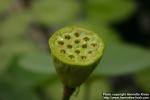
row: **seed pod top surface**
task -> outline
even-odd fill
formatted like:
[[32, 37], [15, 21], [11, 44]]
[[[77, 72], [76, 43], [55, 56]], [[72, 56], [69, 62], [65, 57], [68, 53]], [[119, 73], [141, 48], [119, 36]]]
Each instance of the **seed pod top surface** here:
[[93, 64], [96, 61], [102, 56], [104, 47], [104, 44], [102, 40], [97, 34], [93, 32], [82, 28], [74, 27], [66, 27], [59, 30], [53, 34], [49, 41], [49, 44], [51, 49], [52, 55], [56, 57], [58, 59], [64, 63], [71, 65], [77, 65], [84, 66]]

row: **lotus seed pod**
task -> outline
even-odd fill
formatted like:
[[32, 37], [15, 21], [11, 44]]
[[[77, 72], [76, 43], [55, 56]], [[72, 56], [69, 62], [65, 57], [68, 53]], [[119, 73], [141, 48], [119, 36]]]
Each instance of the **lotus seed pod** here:
[[82, 28], [74, 27], [66, 27], [64, 28], [59, 30], [53, 34], [49, 40], [49, 44], [51, 49], [51, 53], [52, 55], [55, 68], [58, 74], [58, 75], [65, 86], [72, 88], [74, 88], [82, 84], [87, 78], [99, 62], [102, 55], [103, 54], [104, 44], [101, 38], [95, 33]]

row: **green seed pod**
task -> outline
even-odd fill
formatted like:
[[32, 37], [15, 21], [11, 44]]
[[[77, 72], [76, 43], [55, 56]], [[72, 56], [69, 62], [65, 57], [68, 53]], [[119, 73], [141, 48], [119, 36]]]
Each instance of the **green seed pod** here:
[[90, 74], [99, 62], [100, 59], [103, 53], [104, 45], [104, 44], [101, 38], [95, 33], [82, 28], [74, 27], [66, 27], [62, 29], [61, 29], [54, 33], [50, 39], [49, 38], [49, 43], [51, 50], [55, 67], [58, 74], [60, 78], [64, 85], [70, 88], [74, 88], [82, 84], [85, 80]]

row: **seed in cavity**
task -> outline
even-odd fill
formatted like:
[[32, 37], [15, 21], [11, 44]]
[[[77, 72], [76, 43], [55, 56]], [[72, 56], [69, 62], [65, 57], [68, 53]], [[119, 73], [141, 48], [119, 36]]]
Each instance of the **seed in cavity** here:
[[80, 34], [81, 33], [77, 32], [73, 34], [77, 37], [81, 36], [80, 35]]
[[83, 40], [88, 41], [91, 39], [88, 37], [84, 37]]
[[83, 48], [87, 48], [87, 44], [83, 44], [82, 47]]
[[84, 60], [86, 59], [86, 56], [81, 56], [81, 59]]
[[96, 47], [98, 45], [96, 43], [92, 43], [91, 46]]
[[58, 41], [59, 46], [60, 45], [64, 45], [64, 42], [62, 41]]
[[76, 44], [80, 43], [80, 41], [81, 40], [77, 39], [74, 41]]
[[93, 51], [89, 51], [88, 54], [91, 54], [92, 52]]
[[81, 52], [79, 50], [75, 50], [75, 53], [78, 54]]
[[71, 59], [75, 58], [74, 57], [74, 55], [69, 55], [68, 57]]
[[69, 35], [65, 35], [65, 39], [69, 40], [70, 38], [71, 40], [71, 36]]
[[59, 51], [62, 53], [65, 54], [67, 52], [63, 49]]
[[73, 46], [69, 44], [68, 46], [67, 44], [67, 48], [71, 49], [72, 47]]

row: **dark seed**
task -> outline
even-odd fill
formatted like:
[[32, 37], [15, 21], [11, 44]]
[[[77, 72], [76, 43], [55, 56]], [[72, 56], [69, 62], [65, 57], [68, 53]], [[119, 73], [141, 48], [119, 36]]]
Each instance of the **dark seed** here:
[[77, 39], [73, 42], [75, 42], [77, 44], [81, 41]]
[[76, 37], [79, 37], [80, 34], [77, 32], [74, 34]]
[[66, 39], [68, 40], [71, 39], [70, 35], [66, 35], [65, 38]]
[[67, 52], [63, 49], [59, 51], [62, 53], [65, 54]]
[[72, 45], [67, 45], [67, 46], [70, 50], [72, 47]]
[[59, 46], [60, 45], [63, 45], [65, 43], [62, 41], [58, 41]]
[[93, 52], [91, 51], [87, 52], [90, 54]]
[[96, 43], [92, 43], [91, 46], [96, 47], [98, 45]]
[[91, 38], [87, 37], [82, 38], [86, 41], [90, 41], [88, 40]]
[[69, 55], [69, 58], [72, 59], [75, 57], [73, 55]]
[[79, 50], [75, 50], [75, 53], [78, 54], [81, 52]]
[[83, 48], [87, 48], [87, 44], [83, 44], [82, 47]]
[[86, 56], [81, 56], [82, 60], [86, 59]]

